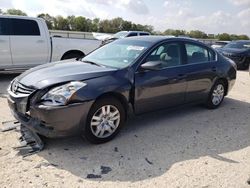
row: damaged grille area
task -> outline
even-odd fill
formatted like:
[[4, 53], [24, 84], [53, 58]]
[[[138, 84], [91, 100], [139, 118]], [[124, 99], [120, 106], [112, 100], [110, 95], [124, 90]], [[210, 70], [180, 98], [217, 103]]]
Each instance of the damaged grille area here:
[[15, 95], [20, 96], [28, 96], [34, 92], [35, 90], [31, 88], [24, 85], [17, 81], [13, 81], [12, 85], [11, 83], [11, 89], [10, 87], [11, 93], [12, 91]]

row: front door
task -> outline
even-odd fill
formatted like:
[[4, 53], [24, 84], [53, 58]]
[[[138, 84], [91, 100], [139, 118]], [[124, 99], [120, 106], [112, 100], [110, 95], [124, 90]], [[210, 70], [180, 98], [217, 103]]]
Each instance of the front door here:
[[178, 105], [184, 103], [184, 100], [186, 88], [185, 69], [182, 65], [182, 51], [181, 44], [172, 42], [168, 42], [159, 46], [148, 56], [144, 62], [155, 61], [161, 61], [161, 67], [157, 70], [140, 70], [140, 67], [135, 75], [135, 104], [134, 104], [136, 114], [154, 110]]

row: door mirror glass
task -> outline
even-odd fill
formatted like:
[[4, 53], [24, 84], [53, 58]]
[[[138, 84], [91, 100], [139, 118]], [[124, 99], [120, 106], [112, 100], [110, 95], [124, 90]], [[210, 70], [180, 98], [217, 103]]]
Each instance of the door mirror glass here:
[[160, 61], [149, 61], [141, 65], [141, 69], [144, 70], [160, 70], [161, 68], [162, 62]]

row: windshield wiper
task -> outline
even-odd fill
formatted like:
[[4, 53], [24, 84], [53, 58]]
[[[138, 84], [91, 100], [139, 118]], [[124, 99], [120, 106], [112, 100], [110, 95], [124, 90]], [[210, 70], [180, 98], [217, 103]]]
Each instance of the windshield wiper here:
[[83, 60], [82, 61], [82, 62], [94, 65], [99, 66], [103, 66], [99, 64], [91, 61]]

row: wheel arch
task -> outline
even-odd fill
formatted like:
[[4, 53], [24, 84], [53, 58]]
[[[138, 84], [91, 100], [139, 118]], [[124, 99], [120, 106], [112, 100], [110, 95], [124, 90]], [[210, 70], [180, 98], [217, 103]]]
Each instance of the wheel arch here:
[[82, 56], [85, 56], [84, 52], [83, 52], [80, 50], [70, 50], [66, 52], [62, 55], [61, 60], [62, 60], [68, 55], [73, 53], [77, 53]]
[[225, 78], [218, 78], [215, 83], [219, 81], [222, 81], [224, 83], [225, 87], [225, 97], [228, 93], [228, 84], [229, 84], [227, 79]]
[[117, 92], [108, 92], [104, 93], [97, 97], [95, 101], [98, 101], [99, 99], [106, 98], [106, 97], [109, 98], [114, 98], [118, 100], [120, 103], [121, 101], [121, 103], [124, 108], [126, 115], [127, 116], [129, 109], [129, 102], [126, 97], [122, 94]]

